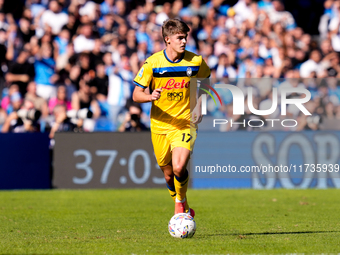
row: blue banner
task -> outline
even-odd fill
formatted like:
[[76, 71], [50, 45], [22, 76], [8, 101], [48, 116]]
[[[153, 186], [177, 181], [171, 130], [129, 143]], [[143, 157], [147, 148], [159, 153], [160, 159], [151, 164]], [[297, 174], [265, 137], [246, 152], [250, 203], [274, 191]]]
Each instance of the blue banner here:
[[14, 134], [8, 133], [10, 134], [0, 134], [0, 189], [51, 189], [50, 172], [49, 138], [47, 134], [36, 133]]
[[330, 131], [325, 132], [317, 131], [293, 132], [255, 132], [239, 131], [237, 132], [199, 132], [196, 142], [191, 163], [191, 175], [193, 179], [193, 188], [250, 188], [261, 189], [284, 188], [327, 188], [331, 187], [340, 188], [340, 132]]

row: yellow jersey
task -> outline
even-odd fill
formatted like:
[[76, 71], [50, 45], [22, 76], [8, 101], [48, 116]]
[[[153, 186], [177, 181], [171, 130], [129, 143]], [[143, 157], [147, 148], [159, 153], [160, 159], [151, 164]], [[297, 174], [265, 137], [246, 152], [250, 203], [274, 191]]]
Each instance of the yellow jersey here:
[[134, 80], [135, 85], [145, 88], [149, 87], [151, 94], [154, 89], [163, 88], [159, 100], [152, 101], [151, 116], [151, 131], [160, 134], [165, 134], [170, 130], [190, 128], [190, 104], [189, 100], [190, 96], [190, 78], [206, 78], [210, 77], [210, 69], [202, 58], [202, 57], [191, 52], [185, 51], [182, 58], [175, 62], [172, 61], [167, 57], [165, 49], [154, 54], [147, 59], [136, 76]]

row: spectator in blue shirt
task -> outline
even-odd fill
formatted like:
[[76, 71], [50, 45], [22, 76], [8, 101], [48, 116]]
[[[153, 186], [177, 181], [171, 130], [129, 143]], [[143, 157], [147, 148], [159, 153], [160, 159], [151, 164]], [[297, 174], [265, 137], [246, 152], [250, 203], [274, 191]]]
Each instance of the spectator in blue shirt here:
[[56, 89], [55, 84], [59, 77], [55, 72], [55, 62], [52, 56], [52, 49], [50, 43], [43, 43], [41, 47], [39, 56], [37, 56], [34, 65], [36, 72], [35, 81], [37, 85], [37, 94], [41, 97], [47, 100], [51, 98], [56, 96]]

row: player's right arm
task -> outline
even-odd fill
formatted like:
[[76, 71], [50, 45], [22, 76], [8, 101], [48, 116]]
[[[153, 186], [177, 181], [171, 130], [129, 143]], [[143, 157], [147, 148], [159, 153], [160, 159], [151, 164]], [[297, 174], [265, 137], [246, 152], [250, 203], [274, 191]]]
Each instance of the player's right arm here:
[[147, 60], [143, 65], [139, 72], [136, 76], [134, 80], [134, 84], [136, 85], [133, 94], [133, 100], [138, 103], [143, 103], [152, 101], [160, 99], [161, 91], [163, 91], [159, 88], [154, 90], [151, 94], [146, 94], [145, 89], [152, 83], [153, 75], [153, 71], [151, 65]]
[[144, 88], [137, 86], [136, 86], [133, 93], [133, 100], [138, 103], [142, 103], [154, 101], [159, 99], [161, 94], [162, 89], [159, 88], [154, 90], [152, 93], [153, 94], [146, 94], [145, 92], [145, 88]]

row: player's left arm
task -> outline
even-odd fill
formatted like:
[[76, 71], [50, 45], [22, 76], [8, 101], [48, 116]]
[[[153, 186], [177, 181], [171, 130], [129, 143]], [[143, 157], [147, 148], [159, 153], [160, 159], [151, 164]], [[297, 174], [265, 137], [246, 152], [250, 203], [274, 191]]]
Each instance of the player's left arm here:
[[[203, 58], [202, 61], [201, 65], [197, 74], [197, 78], [201, 81], [201, 86], [208, 88], [210, 85], [210, 69], [204, 60]], [[200, 89], [199, 92], [198, 96], [197, 103], [191, 114], [192, 114], [191, 119], [193, 124], [197, 124], [201, 122], [203, 116], [201, 110], [202, 99], [202, 95], [207, 93], [205, 91]]]

